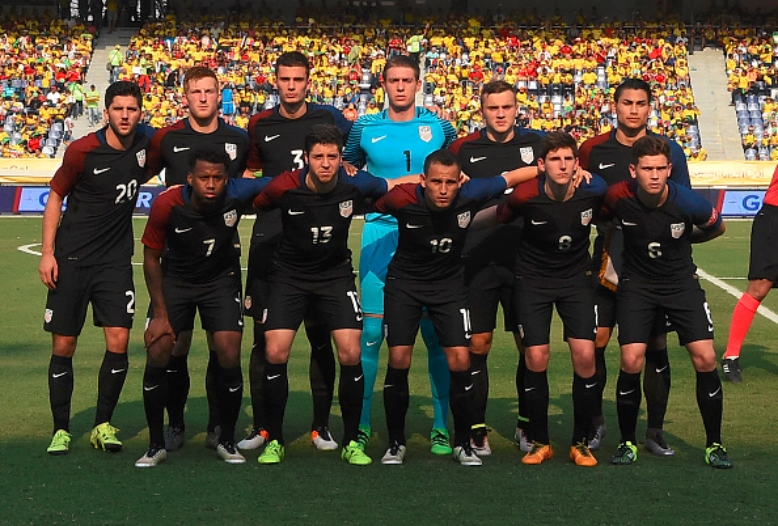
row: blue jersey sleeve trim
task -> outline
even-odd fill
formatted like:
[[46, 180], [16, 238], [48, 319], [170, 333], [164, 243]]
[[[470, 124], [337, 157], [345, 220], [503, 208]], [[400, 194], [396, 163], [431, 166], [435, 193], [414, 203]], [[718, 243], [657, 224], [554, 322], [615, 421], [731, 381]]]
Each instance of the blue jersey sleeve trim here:
[[230, 178], [227, 183], [227, 196], [245, 202], [249, 202], [253, 200], [272, 179], [270, 178]]
[[507, 187], [505, 179], [501, 176], [478, 179], [471, 179], [460, 188], [460, 196], [463, 198], [485, 201], [496, 198], [503, 194]]
[[388, 185], [386, 180], [382, 178], [376, 177], [362, 170], [358, 171], [356, 175], [352, 177], [345, 173], [342, 167], [340, 176], [343, 181], [356, 187], [365, 197], [374, 198], [379, 198], [388, 192]]

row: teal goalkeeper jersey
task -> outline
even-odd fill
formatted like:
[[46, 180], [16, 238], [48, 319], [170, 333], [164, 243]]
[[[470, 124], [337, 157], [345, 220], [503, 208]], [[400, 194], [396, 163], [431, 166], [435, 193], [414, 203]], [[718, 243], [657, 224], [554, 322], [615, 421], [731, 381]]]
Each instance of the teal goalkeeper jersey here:
[[[415, 119], [399, 122], [390, 120], [387, 109], [377, 114], [361, 116], [353, 125], [344, 151], [344, 159], [359, 168], [364, 168], [375, 176], [389, 179], [393, 179], [412, 174], [422, 173], [426, 157], [435, 150], [447, 147], [456, 139], [456, 133], [450, 122], [421, 107], [417, 107]], [[374, 220], [379, 217], [394, 223], [394, 217], [377, 214], [368, 214], [368, 220]]]

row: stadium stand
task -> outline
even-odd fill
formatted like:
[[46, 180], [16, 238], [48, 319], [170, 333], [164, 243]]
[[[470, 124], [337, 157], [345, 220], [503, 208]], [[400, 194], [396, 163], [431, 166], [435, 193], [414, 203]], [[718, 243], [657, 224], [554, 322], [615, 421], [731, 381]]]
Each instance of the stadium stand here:
[[0, 109], [0, 130], [1, 157], [53, 157], [62, 144], [69, 141], [68, 131], [73, 128], [71, 119], [78, 118], [83, 108], [83, 80], [91, 59], [93, 34], [85, 25], [74, 20], [64, 21], [49, 12], [38, 13], [34, 10], [24, 15], [9, 13], [4, 16], [3, 32], [0, 36], [0, 90], [3, 94]]

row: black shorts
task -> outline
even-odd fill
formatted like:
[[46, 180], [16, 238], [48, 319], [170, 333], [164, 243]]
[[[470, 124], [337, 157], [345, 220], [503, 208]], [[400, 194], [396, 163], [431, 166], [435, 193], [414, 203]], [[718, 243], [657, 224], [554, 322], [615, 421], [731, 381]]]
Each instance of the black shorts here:
[[517, 314], [518, 332], [525, 347], [549, 344], [549, 339], [553, 307], [556, 305], [557, 311], [564, 324], [564, 330], [566, 338], [589, 340], [595, 340], [597, 321], [597, 312], [595, 306], [591, 281], [586, 273], [578, 277], [563, 279], [552, 279], [533, 277], [516, 277], [514, 288], [514, 309]]
[[[595, 304], [597, 308], [597, 327], [613, 329], [616, 325], [617, 321], [617, 293], [603, 286], [599, 282], [599, 278], [595, 277], [593, 284], [593, 291]], [[674, 331], [672, 324], [665, 316], [658, 316], [655, 320], [651, 335], [654, 336], [664, 335]]]
[[240, 276], [236, 274], [229, 274], [208, 283], [191, 283], [184, 280], [169, 277], [163, 278], [163, 290], [169, 321], [176, 334], [185, 331], [193, 330], [196, 311], [199, 311], [202, 329], [212, 333], [222, 331], [243, 332], [243, 319]]
[[472, 334], [491, 333], [495, 329], [498, 305], [502, 305], [503, 311], [503, 322], [506, 331], [512, 331], [515, 327], [513, 311], [513, 293], [514, 273], [512, 269], [497, 265], [486, 265], [471, 276], [468, 283], [468, 306], [471, 314]]
[[135, 294], [132, 267], [130, 263], [117, 265], [79, 267], [70, 262], [57, 260], [59, 271], [56, 290], [49, 290], [46, 303], [44, 322], [44, 331], [65, 336], [79, 336], [86, 319], [87, 307], [91, 302], [94, 325], [100, 327], [117, 327], [132, 328], [135, 309]]
[[619, 341], [620, 345], [635, 343], [646, 343], [655, 331], [658, 319], [664, 322], [665, 315], [678, 334], [681, 345], [701, 340], [713, 339], [714, 333], [711, 315], [704, 291], [695, 277], [682, 282], [669, 284], [645, 283], [622, 279], [619, 284], [618, 299], [618, 308]]
[[387, 278], [385, 289], [384, 321], [386, 329], [386, 338], [389, 346], [414, 345], [424, 307], [432, 322], [442, 347], [468, 347], [471, 334], [469, 314], [467, 307], [467, 290], [463, 281], [426, 282], [398, 279], [391, 276]]
[[317, 312], [317, 318], [331, 330], [348, 329], [362, 329], [363, 314], [360, 305], [353, 275], [328, 281], [315, 281], [303, 280], [280, 273], [274, 273], [269, 282], [269, 294], [265, 303], [267, 311], [264, 330], [285, 329], [297, 330], [308, 313]]
[[778, 206], [764, 205], [754, 218], [752, 226], [750, 245], [750, 259], [748, 280], [766, 279], [772, 281], [775, 286], [778, 281]]

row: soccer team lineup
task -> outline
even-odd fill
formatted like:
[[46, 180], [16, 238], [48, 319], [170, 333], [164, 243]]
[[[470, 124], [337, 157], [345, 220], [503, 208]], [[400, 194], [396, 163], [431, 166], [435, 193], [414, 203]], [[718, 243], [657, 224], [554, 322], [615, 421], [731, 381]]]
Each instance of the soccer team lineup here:
[[[136, 311], [146, 318], [142, 401], [148, 427], [149, 447], [134, 466], [147, 469], [172, 459], [200, 423], [184, 424], [190, 382], [187, 361], [198, 313], [210, 352], [205, 378], [208, 414], [206, 443], [226, 464], [246, 464], [245, 451], [256, 450], [259, 465], [281, 464], [287, 453], [283, 424], [290, 390], [288, 359], [299, 328], [308, 342], [313, 416], [309, 439], [318, 450], [336, 450], [344, 463], [400, 465], [408, 461], [406, 423], [411, 394], [432, 398], [429, 451], [468, 467], [501, 461], [490, 447], [486, 417], [489, 388], [488, 357], [496, 331], [507, 331], [515, 339], [518, 412], [514, 437], [525, 466], [548, 462], [562, 443], [571, 463], [584, 467], [634, 464], [643, 453], [671, 458], [676, 452], [662, 434], [671, 381], [667, 346], [669, 335], [687, 349], [696, 378], [696, 402], [704, 432], [704, 463], [720, 470], [734, 467], [722, 436], [723, 380], [742, 382], [738, 356], [758, 307], [774, 284], [778, 247], [771, 241], [773, 224], [778, 228], [778, 187], [773, 180], [753, 224], [747, 288], [736, 303], [724, 356], [716, 355], [712, 315], [692, 257], [692, 245], [722, 236], [726, 227], [715, 207], [692, 190], [683, 147], [647, 129], [653, 90], [641, 78], [625, 78], [613, 93], [617, 128], [579, 143], [569, 133], [520, 128], [515, 86], [499, 79], [485, 83], [479, 93], [483, 127], [459, 139], [452, 123], [415, 101], [421, 85], [418, 58], [399, 54], [387, 59], [382, 76], [387, 108], [349, 121], [335, 107], [305, 101], [311, 78], [308, 58], [299, 52], [285, 52], [274, 63], [279, 103], [251, 117], [247, 132], [220, 119], [221, 91], [215, 71], [198, 65], [187, 70], [182, 85], [190, 116], [158, 130], [142, 124], [143, 98], [136, 82], [114, 81], [104, 95], [105, 126], [71, 143], [52, 180], [42, 222], [39, 275], [47, 290], [43, 328], [53, 338], [47, 381], [53, 424], [49, 455], [67, 455], [73, 438], [70, 423], [77, 341], [91, 308], [94, 324], [104, 332], [106, 352], [101, 363], [91, 446], [111, 453], [123, 449], [113, 417], [129, 370], [127, 351]], [[561, 319], [572, 368], [572, 428], [568, 437], [549, 436], [549, 373], [553, 309]], [[154, 199], [145, 229], [133, 234], [133, 211], [140, 186], [164, 171], [165, 190]], [[377, 460], [367, 454], [367, 444], [377, 439], [371, 412], [377, 386], [385, 409], [384, 452]], [[411, 393], [409, 373], [413, 354], [429, 368], [429, 391]], [[352, 264], [349, 236], [354, 216], [364, 216], [358, 266]], [[144, 283], [133, 283], [134, 235], [141, 239]], [[605, 391], [615, 393], [617, 420], [606, 426], [602, 404]], [[245, 436], [237, 429], [246, 390], [249, 394], [252, 423]], [[335, 437], [328, 422], [335, 397], [342, 417], [342, 436]], [[245, 214], [256, 214], [250, 239], [239, 239], [238, 227]], [[647, 432], [639, 443], [636, 431], [644, 396]], [[621, 366], [607, 374], [605, 352], [609, 344]], [[601, 449], [606, 430], [620, 437], [615, 451]], [[135, 287], [146, 286], [151, 304], [135, 303]], [[246, 277], [242, 278], [241, 251], [249, 256]], [[387, 364], [384, 378], [378, 378], [379, 364]]]

